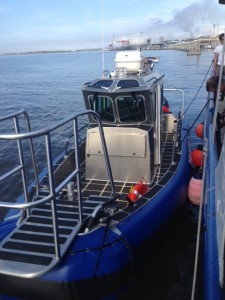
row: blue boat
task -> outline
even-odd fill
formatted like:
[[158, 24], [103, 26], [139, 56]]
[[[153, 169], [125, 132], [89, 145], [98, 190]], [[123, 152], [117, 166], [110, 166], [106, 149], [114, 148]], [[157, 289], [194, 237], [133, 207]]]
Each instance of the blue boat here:
[[[203, 296], [204, 300], [220, 300], [225, 299], [224, 257], [225, 227], [224, 221], [225, 219], [225, 191], [224, 187], [225, 167], [225, 146], [224, 131], [223, 133], [218, 130], [218, 118], [225, 109], [224, 93], [217, 93], [216, 91], [222, 91], [221, 86], [224, 79], [222, 76], [222, 68], [220, 68], [220, 73], [215, 82], [215, 77], [211, 77], [208, 81], [214, 80], [214, 84], [216, 81], [216, 89], [212, 89], [212, 85], [207, 87], [208, 92], [207, 101], [206, 114], [204, 120], [204, 132], [203, 136], [204, 154], [203, 174], [202, 205], [203, 217], [202, 215], [203, 227]], [[219, 0], [219, 4], [225, 4], [225, 0]], [[224, 55], [225, 47], [223, 44], [223, 48], [222, 59]]]
[[[184, 95], [183, 90], [164, 88], [164, 75], [158, 74], [146, 60], [141, 51], [123, 51], [116, 54], [114, 72], [104, 72], [102, 77], [84, 84], [82, 89], [86, 110], [72, 113], [49, 127], [33, 131], [27, 111], [21, 110], [9, 115], [1, 116], [1, 128], [8, 128], [0, 133], [0, 142], [6, 147], [15, 148], [14, 167], [0, 175], [0, 183], [8, 189], [8, 193], [4, 192], [4, 201], [0, 202], [0, 209], [8, 211], [0, 222], [0, 299], [56, 299], [117, 299], [129, 284], [136, 266], [152, 257], [165, 233], [169, 223], [181, 209], [186, 199], [191, 172], [188, 130], [189, 126], [184, 115]], [[17, 184], [18, 195], [14, 199], [10, 192], [10, 186]], [[167, 109], [162, 108], [168, 98]]]
[[203, 252], [204, 269], [203, 274], [204, 300], [220, 300], [225, 299], [224, 272], [224, 237], [225, 227], [224, 223], [225, 215], [225, 192], [224, 187], [225, 165], [225, 140], [223, 140], [222, 149], [219, 151], [218, 136], [216, 133], [217, 112], [221, 112], [219, 107], [225, 107], [224, 105], [225, 101], [220, 101], [214, 93], [208, 92], [206, 117], [204, 119], [204, 157], [203, 180], [203, 188], [202, 197], [203, 201], [202, 205], [203, 215], [203, 245], [204, 253]]

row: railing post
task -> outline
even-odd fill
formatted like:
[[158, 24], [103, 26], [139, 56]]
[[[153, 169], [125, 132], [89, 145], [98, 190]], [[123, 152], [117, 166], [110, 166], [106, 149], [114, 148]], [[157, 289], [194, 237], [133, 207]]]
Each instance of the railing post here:
[[55, 252], [56, 258], [58, 258], [59, 259], [61, 255], [60, 250], [59, 242], [58, 225], [56, 209], [55, 197], [56, 197], [54, 181], [54, 174], [53, 163], [51, 147], [51, 143], [50, 132], [48, 132], [45, 136], [46, 155], [47, 157], [47, 166], [48, 170], [49, 182], [50, 195], [52, 196], [51, 203], [52, 218], [53, 228], [54, 242], [55, 248]]
[[[34, 178], [36, 189], [36, 194], [40, 193], [39, 192], [39, 181], [37, 173], [37, 169], [35, 157], [34, 150], [33, 142], [32, 138], [29, 138], [29, 143], [30, 147], [31, 157], [33, 168]], [[26, 111], [24, 113], [25, 123], [26, 121], [27, 132], [31, 132], [31, 128], [28, 115]]]
[[83, 212], [82, 201], [81, 184], [80, 165], [79, 150], [78, 131], [77, 116], [73, 121], [74, 139], [75, 158], [75, 164], [78, 171], [76, 174], [77, 192], [78, 201], [79, 211], [79, 221], [82, 222], [83, 222]]
[[[29, 198], [27, 186], [26, 177], [26, 173], [24, 165], [24, 160], [23, 153], [22, 149], [21, 140], [17, 140], [17, 145], [19, 157], [20, 162], [21, 166], [21, 173], [23, 188], [24, 192], [25, 202], [27, 203], [29, 202]], [[16, 116], [15, 118], [14, 116], [14, 121], [15, 131], [16, 133], [20, 133], [18, 118], [18, 116]], [[28, 211], [27, 209], [27, 214], [29, 214]]]

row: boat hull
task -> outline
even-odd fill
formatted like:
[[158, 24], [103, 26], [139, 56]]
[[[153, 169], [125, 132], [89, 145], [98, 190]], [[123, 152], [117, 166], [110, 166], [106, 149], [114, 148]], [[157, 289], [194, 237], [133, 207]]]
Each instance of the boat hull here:
[[[157, 245], [165, 233], [168, 223], [181, 208], [187, 197], [187, 189], [191, 171], [190, 165], [188, 160], [189, 154], [187, 138], [182, 145], [182, 157], [174, 173], [170, 172], [165, 176], [171, 176], [169, 184], [163, 186], [163, 177], [160, 184], [147, 192], [147, 194], [139, 200], [147, 203], [141, 206], [128, 207], [128, 210], [137, 210], [115, 226], [108, 227], [107, 224], [91, 232], [87, 235], [83, 234], [77, 236], [69, 248], [68, 253], [53, 270], [46, 274], [37, 278], [22, 278], [4, 275], [0, 275], [0, 284], [1, 299], [44, 299], [53, 298], [57, 300], [66, 299], [116, 299], [119, 294], [129, 285], [133, 270], [136, 265], [140, 265], [152, 258]], [[2, 226], [3, 238], [9, 233], [14, 225], [14, 223]], [[157, 188], [159, 193], [152, 197], [153, 194]], [[144, 247], [148, 241], [148, 248]]]
[[203, 206], [204, 212], [203, 219], [205, 231], [204, 232], [204, 271], [203, 275], [204, 297], [205, 300], [221, 300], [225, 298], [224, 289], [220, 288], [219, 277], [219, 265], [217, 235], [217, 217], [216, 206], [215, 183], [215, 171], [217, 163], [218, 163], [216, 146], [215, 145], [213, 135], [213, 130], [212, 125], [208, 127], [209, 142], [208, 147], [209, 154], [207, 158], [207, 162], [205, 165], [205, 173], [206, 179], [204, 183], [204, 197], [205, 201]]
[[[20, 171], [22, 186], [21, 196], [10, 203], [0, 203], [0, 207], [20, 212], [13, 223], [11, 211], [6, 217], [11, 219], [0, 222], [0, 298], [4, 300], [14, 299], [39, 300], [102, 299], [116, 299], [129, 285], [134, 274], [146, 261], [151, 262], [172, 221], [187, 199], [188, 185], [191, 173], [189, 143], [188, 137], [189, 127], [184, 117], [184, 93], [178, 89], [163, 89], [163, 75], [153, 72], [152, 67], [139, 51], [135, 51], [131, 54], [122, 53], [117, 56], [120, 65], [112, 72], [85, 84], [82, 89], [86, 110], [69, 116], [46, 128], [36, 131], [31, 131], [29, 118], [27, 112], [23, 110], [1, 118], [0, 121], [11, 120], [15, 126], [15, 134], [0, 134], [0, 141], [17, 140], [20, 163], [0, 177], [4, 181], [15, 172]], [[181, 106], [176, 102], [174, 109], [163, 112], [164, 92], [180, 94]], [[36, 155], [35, 138], [44, 140], [43, 152], [47, 155], [40, 161]], [[65, 149], [61, 156], [55, 155], [62, 143], [61, 136], [65, 136], [66, 140]], [[32, 174], [31, 186], [26, 179], [25, 170]], [[32, 159], [32, 169], [25, 164], [27, 155]], [[37, 171], [40, 162], [45, 169], [40, 176]], [[23, 147], [26, 141], [28, 155]], [[24, 127], [26, 123], [27, 132], [23, 133]]]

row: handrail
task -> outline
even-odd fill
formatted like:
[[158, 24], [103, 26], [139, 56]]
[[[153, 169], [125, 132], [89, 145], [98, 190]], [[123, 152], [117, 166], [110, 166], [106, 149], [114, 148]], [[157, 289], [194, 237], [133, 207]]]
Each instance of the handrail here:
[[164, 88], [163, 91], [176, 91], [181, 93], [182, 95], [182, 99], [181, 114], [181, 118], [185, 117], [184, 116], [184, 91], [180, 89], [176, 88]]
[[[177, 138], [178, 142], [180, 140], [180, 145], [183, 141], [188, 135], [188, 134], [185, 135], [182, 141], [181, 128], [181, 122], [184, 117], [184, 91], [180, 89], [176, 88], [164, 88], [163, 91], [172, 92], [176, 92], [181, 93], [182, 98], [180, 99], [182, 100], [181, 103], [180, 109], [178, 114], [177, 121], [175, 128], [175, 134], [178, 138], [178, 135], [180, 139], [178, 139]], [[178, 145], [174, 145], [173, 150], [173, 162], [174, 164], [175, 155], [176, 153], [175, 148], [180, 146]]]
[[[100, 117], [99, 119], [98, 114], [91, 110], [87, 110], [82, 112], [71, 115], [68, 117], [52, 125], [51, 125], [44, 129], [42, 129], [27, 133], [7, 134], [0, 134], [0, 140], [21, 140], [31, 138], [40, 137], [46, 135], [56, 129], [75, 119], [79, 117], [87, 114], [91, 114], [95, 115], [99, 122], [101, 122]], [[1, 117], [0, 120], [1, 122]]]
[[[16, 134], [20, 133], [20, 127], [18, 119], [21, 115], [23, 117], [27, 132], [31, 132], [31, 128], [28, 113], [23, 109], [14, 113], [3, 116], [0, 118], [0, 122], [8, 120], [13, 119], [14, 123], [15, 132]], [[28, 191], [26, 187], [26, 177], [23, 158], [21, 141], [17, 139], [17, 145], [20, 162], [19, 166], [15, 167], [15, 169], [5, 174], [5, 178], [11, 175], [17, 171], [19, 168], [21, 171], [22, 181], [24, 190], [25, 198], [25, 199], [27, 203], [29, 202]], [[37, 193], [39, 192], [39, 188], [37, 170], [35, 159], [33, 143], [32, 139], [29, 139], [29, 141], [31, 156], [32, 163], [34, 175], [34, 179]], [[0, 180], [4, 179], [0, 176]]]
[[[112, 197], [115, 197], [115, 190], [110, 163], [107, 150], [103, 129], [99, 115], [95, 112], [91, 110], [83, 111], [72, 115], [46, 128], [34, 131], [31, 131], [29, 119], [27, 112], [25, 110], [21, 110], [16, 113], [1, 117], [0, 121], [10, 119], [14, 119], [15, 125], [15, 133], [11, 134], [0, 134], [0, 140], [16, 140], [17, 142], [20, 161], [20, 165], [0, 177], [0, 181], [4, 179], [20, 169], [23, 170], [22, 174], [23, 187], [25, 198], [25, 203], [14, 203], [0, 202], [0, 208], [28, 210], [33, 207], [38, 206], [48, 201], [51, 201], [51, 205], [53, 228], [55, 250], [55, 254], [57, 259], [61, 256], [60, 252], [58, 228], [58, 223], [56, 211], [56, 204], [55, 199], [59, 192], [74, 178], [76, 178], [79, 215], [79, 223], [82, 224], [83, 220], [82, 196], [81, 189], [81, 165], [79, 151], [79, 147], [80, 143], [79, 138], [79, 130], [85, 128], [85, 125], [79, 128], [78, 123], [78, 118], [87, 115], [92, 115], [97, 121], [104, 154], [107, 172], [112, 191]], [[39, 191], [39, 182], [36, 170], [36, 163], [33, 145], [33, 139], [39, 137], [45, 137], [45, 145], [47, 165], [49, 184], [49, 194], [40, 199], [32, 199], [36, 201], [29, 200], [28, 193], [28, 187], [26, 182], [26, 178], [24, 162], [24, 155], [21, 143], [22, 140], [29, 140], [31, 154], [35, 168], [34, 177], [35, 189]], [[75, 159], [75, 169], [60, 182], [57, 186], [55, 186], [54, 171], [54, 163], [52, 155], [52, 149], [51, 132], [70, 122], [72, 122], [73, 135], [74, 139]], [[18, 122], [18, 118], [21, 114], [24, 116], [25, 123], [27, 124], [27, 132], [23, 133], [20, 131], [20, 127]]]

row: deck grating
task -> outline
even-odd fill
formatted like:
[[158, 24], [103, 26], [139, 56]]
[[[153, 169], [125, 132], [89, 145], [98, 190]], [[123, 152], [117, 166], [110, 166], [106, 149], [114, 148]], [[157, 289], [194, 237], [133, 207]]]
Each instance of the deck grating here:
[[[30, 214], [11, 234], [8, 238], [1, 242], [0, 247], [0, 264], [4, 261], [10, 261], [11, 265], [14, 262], [15, 269], [20, 268], [24, 263], [24, 269], [28, 268], [32, 274], [34, 267], [37, 271], [40, 269], [51, 264], [55, 256], [53, 228], [53, 224], [50, 201], [49, 202], [31, 209]], [[119, 222], [136, 211], [147, 202], [156, 194], [161, 190], [168, 180], [173, 176], [178, 164], [172, 164], [173, 146], [172, 134], [167, 135], [168, 143], [163, 150], [163, 155], [162, 164], [159, 166], [149, 190], [145, 195], [136, 201], [135, 206], [129, 206], [125, 196], [117, 201], [118, 211], [112, 217], [112, 222]], [[74, 201], [69, 201], [67, 197], [67, 192], [65, 188], [60, 192], [55, 202], [55, 206], [57, 211], [58, 224], [59, 243], [63, 250], [64, 245], [68, 245], [78, 231], [77, 227], [79, 220], [77, 195], [76, 186], [74, 187], [75, 197]], [[86, 180], [81, 184], [82, 192], [82, 203], [84, 215], [88, 218], [97, 206], [101, 203], [111, 198], [111, 188], [108, 182], [100, 182], [97, 180]], [[121, 183], [115, 182], [116, 193], [126, 194], [130, 191], [131, 184], [135, 185], [137, 183]], [[48, 176], [43, 179], [43, 187], [40, 191], [38, 198], [46, 197], [50, 192], [45, 188], [48, 183]], [[181, 157], [176, 155], [177, 158]], [[86, 174], [83, 172], [83, 176]]]

